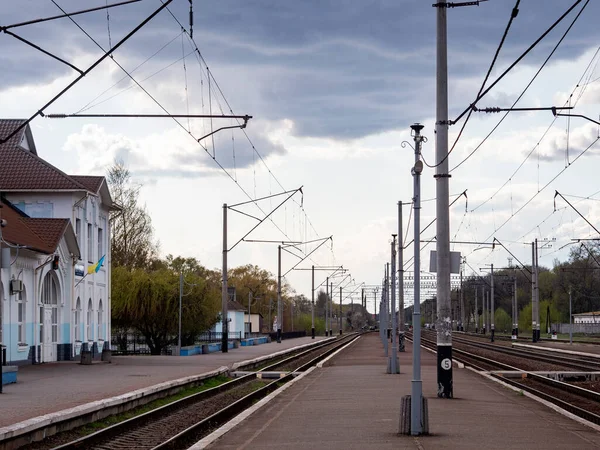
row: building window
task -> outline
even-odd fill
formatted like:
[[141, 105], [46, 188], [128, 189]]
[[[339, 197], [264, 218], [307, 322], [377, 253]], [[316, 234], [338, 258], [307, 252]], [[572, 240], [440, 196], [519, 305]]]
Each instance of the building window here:
[[74, 324], [74, 337], [75, 341], [80, 341], [81, 339], [80, 331], [81, 309], [81, 301], [79, 297], [77, 299], [75, 311]]
[[98, 228], [98, 240], [97, 238], [98, 244], [98, 252], [97, 254], [99, 260], [103, 255], [103, 230], [102, 228]]
[[103, 307], [102, 300], [99, 300], [98, 313], [98, 317], [97, 324], [98, 328], [97, 337], [99, 340], [104, 338], [102, 326], [103, 314]]
[[81, 250], [81, 220], [78, 218], [76, 218], [75, 223], [75, 231], [78, 245]]
[[86, 323], [87, 337], [88, 341], [92, 341], [92, 326], [93, 314], [92, 299], [90, 298], [88, 302], [87, 317], [87, 325]]
[[87, 255], [88, 261], [89, 263], [93, 263], [93, 233], [93, 229], [92, 224], [88, 224], [87, 227]]
[[17, 293], [16, 298], [17, 305], [18, 323], [18, 342], [22, 344], [26, 344], [26, 306], [24, 286], [23, 287], [23, 291]]

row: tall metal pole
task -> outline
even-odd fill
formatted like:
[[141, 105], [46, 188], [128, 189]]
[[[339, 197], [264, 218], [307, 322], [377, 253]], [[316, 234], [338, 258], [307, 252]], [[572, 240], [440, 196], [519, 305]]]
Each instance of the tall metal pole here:
[[339, 291], [340, 296], [339, 309], [339, 335], [342, 335], [342, 290], [343, 290], [342, 286], [340, 286]]
[[328, 313], [329, 293], [329, 277], [327, 277], [326, 280], [326, 289], [325, 310], [325, 335], [327, 338], [329, 330], [328, 323]]
[[[399, 329], [404, 333], [406, 318], [405, 319], [404, 300], [404, 287], [403, 280], [404, 276], [403, 259], [403, 247], [404, 243], [403, 236], [402, 209], [403, 204], [400, 200], [398, 203], [398, 281], [399, 303]], [[403, 347], [400, 351], [404, 351]]]
[[389, 270], [389, 263], [384, 264], [384, 275], [383, 302], [383, 306], [382, 311], [384, 315], [384, 322], [385, 326], [383, 331], [383, 335], [385, 355], [387, 358], [389, 355], [389, 345], [388, 341], [389, 335], [389, 304], [388, 300], [389, 290], [388, 274]]
[[464, 331], [465, 315], [464, 305], [463, 284], [463, 265], [461, 262], [460, 275], [460, 309], [461, 313], [460, 315], [461, 319], [460, 326], [460, 331]]
[[436, 98], [436, 195], [436, 218], [437, 282], [437, 367], [438, 397], [447, 398], [453, 398], [451, 300], [450, 267], [449, 194], [448, 151], [448, 84], [447, 61], [447, 4], [443, 2], [437, 4]]
[[329, 337], [333, 336], [333, 328], [332, 324], [333, 316], [332, 309], [333, 311], [333, 282], [330, 282], [330, 295], [329, 316]]
[[223, 235], [222, 274], [222, 330], [221, 351], [224, 353], [228, 352], [228, 295], [227, 262], [227, 204], [223, 204]]
[[535, 303], [536, 280], [535, 277], [535, 250], [536, 242], [532, 242], [532, 342], [537, 342], [536, 324]]
[[272, 320], [272, 300], [273, 299], [269, 298], [269, 334], [272, 330], [273, 324], [271, 318]]
[[250, 333], [251, 321], [251, 315], [250, 317], [251, 307], [252, 293], [249, 289], [248, 298], [248, 323], [249, 321], [248, 333]]
[[411, 435], [420, 435], [423, 431], [422, 389], [421, 370], [421, 326], [420, 295], [420, 211], [421, 207], [420, 192], [420, 178], [423, 167], [423, 163], [420, 159], [422, 137], [419, 135], [424, 126], [419, 124], [415, 124], [410, 127], [414, 131], [415, 151], [415, 164], [412, 169], [413, 181], [414, 228], [414, 294], [413, 317], [413, 378], [411, 382]]
[[535, 278], [536, 282], [535, 289], [535, 300], [536, 308], [535, 306], [536, 321], [537, 325], [536, 326], [536, 341], [540, 341], [540, 315], [539, 304], [540, 306], [539, 297], [539, 270], [538, 247], [538, 242], [535, 238]]
[[572, 345], [572, 295], [571, 288], [569, 288], [569, 324], [570, 326], [569, 331], [570, 341], [570, 345]]
[[491, 303], [490, 310], [491, 324], [490, 328], [491, 332], [491, 342], [494, 342], [495, 332], [495, 316], [494, 305], [495, 301], [494, 294], [494, 277], [493, 264], [491, 264]]
[[315, 301], [314, 296], [315, 292], [314, 283], [314, 275], [315, 277], [314, 270], [314, 265], [312, 265], [312, 287], [311, 292], [312, 292], [311, 313], [311, 321], [312, 325], [311, 332], [312, 339], [315, 339], [315, 332], [314, 313]]
[[513, 311], [513, 331], [514, 339], [518, 339], [518, 299], [517, 278], [515, 274], [514, 281], [514, 288]]
[[479, 323], [478, 304], [478, 288], [479, 287], [475, 286], [475, 310], [474, 314], [475, 318], [475, 333], [477, 334], [479, 331]]
[[281, 244], [278, 247], [278, 274], [277, 297], [277, 343], [281, 343], [282, 323], [282, 316], [281, 283]]
[[391, 300], [392, 322], [392, 334], [391, 339], [392, 349], [389, 367], [391, 375], [399, 373], [398, 362], [398, 357], [397, 353], [398, 349], [397, 337], [398, 323], [396, 311], [396, 287], [395, 289], [396, 281], [396, 234], [392, 234], [391, 253]]
[[487, 292], [484, 286], [483, 291], [483, 295], [484, 293], [483, 300], [483, 334], [487, 334], [485, 333], [489, 330], [488, 323], [488, 311], [487, 296]]
[[183, 281], [183, 275], [181, 271], [180, 273], [179, 288], [179, 312], [178, 335], [178, 356], [181, 356], [181, 343], [182, 323], [182, 303]]

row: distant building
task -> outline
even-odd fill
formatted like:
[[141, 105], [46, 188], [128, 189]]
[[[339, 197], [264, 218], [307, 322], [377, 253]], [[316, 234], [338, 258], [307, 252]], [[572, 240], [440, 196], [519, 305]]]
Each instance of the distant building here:
[[[2, 266], [0, 273], [0, 309], [1, 343], [7, 347], [7, 360], [13, 364], [37, 363], [71, 359], [78, 355], [85, 342], [97, 355], [106, 341], [110, 342], [110, 281], [111, 267], [110, 244], [110, 212], [118, 208], [112, 201], [105, 178], [101, 176], [82, 176], [68, 175], [38, 156], [30, 127], [26, 125], [10, 139], [0, 145], [0, 198], [5, 202], [0, 214], [7, 214], [8, 225], [2, 229], [3, 237], [0, 247], [10, 252], [10, 262]], [[4, 138], [24, 124], [25, 120], [0, 120], [0, 138]], [[52, 268], [54, 257], [58, 257], [56, 267]]]
[[600, 324], [600, 311], [596, 312], [591, 312], [585, 313], [573, 314], [573, 324]]
[[[236, 301], [229, 300], [228, 305], [228, 317], [229, 321], [228, 330], [229, 333], [235, 333], [236, 337], [241, 331], [241, 336], [244, 337], [245, 326], [244, 322], [245, 318], [246, 308], [242, 305]], [[222, 332], [222, 322], [220, 321], [215, 324], [215, 325], [212, 331], [218, 332]]]

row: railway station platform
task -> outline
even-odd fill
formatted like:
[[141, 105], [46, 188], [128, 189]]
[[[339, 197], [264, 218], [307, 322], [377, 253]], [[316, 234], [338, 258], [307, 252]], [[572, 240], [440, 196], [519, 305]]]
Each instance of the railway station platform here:
[[192, 448], [209, 448], [213, 450], [246, 449], [275, 449], [298, 450], [310, 448], [347, 449], [593, 449], [600, 448], [600, 426], [590, 427], [566, 416], [520, 392], [508, 388], [467, 368], [453, 367], [454, 399], [438, 399], [437, 394], [436, 355], [422, 349], [422, 366], [423, 394], [428, 400], [429, 435], [415, 437], [398, 434], [399, 428], [401, 397], [410, 394], [412, 374], [412, 343], [407, 343], [405, 353], [399, 353], [401, 374], [386, 374], [387, 361], [377, 332], [362, 336], [319, 368], [297, 379], [278, 395], [273, 397], [236, 426], [229, 424], [216, 431]]
[[18, 383], [5, 385], [0, 398], [0, 435], [26, 421], [31, 425], [47, 416], [58, 417], [70, 409], [83, 408], [96, 402], [136, 392], [142, 395], [159, 385], [176, 384], [190, 377], [194, 377], [223, 369], [235, 369], [238, 364], [297, 347], [310, 344], [327, 338], [317, 336], [314, 340], [310, 337], [283, 340], [279, 343], [273, 342], [255, 346], [241, 346], [226, 353], [221, 352], [189, 356], [151, 356], [147, 355], [125, 356], [112, 356], [112, 363], [95, 363], [91, 365], [82, 365], [75, 361], [68, 361], [19, 367]]

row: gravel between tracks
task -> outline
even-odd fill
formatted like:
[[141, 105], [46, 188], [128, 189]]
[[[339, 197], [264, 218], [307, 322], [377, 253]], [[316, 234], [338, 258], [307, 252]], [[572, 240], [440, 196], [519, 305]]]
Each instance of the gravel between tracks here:
[[[150, 449], [160, 444], [169, 438], [227, 406], [268, 383], [257, 379], [252, 380], [229, 391], [218, 394], [212, 397], [189, 406], [155, 421], [140, 426], [113, 439], [109, 442], [88, 448], [95, 449]], [[77, 429], [51, 436], [46, 440], [27, 446], [31, 449], [50, 449], [82, 437]]]

